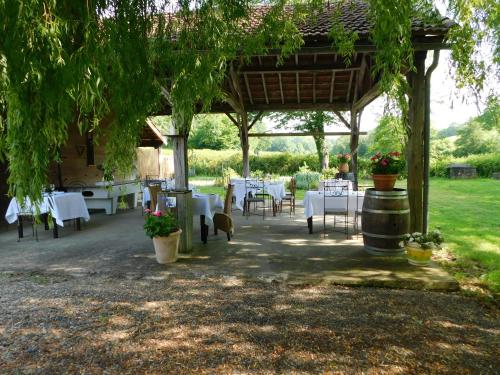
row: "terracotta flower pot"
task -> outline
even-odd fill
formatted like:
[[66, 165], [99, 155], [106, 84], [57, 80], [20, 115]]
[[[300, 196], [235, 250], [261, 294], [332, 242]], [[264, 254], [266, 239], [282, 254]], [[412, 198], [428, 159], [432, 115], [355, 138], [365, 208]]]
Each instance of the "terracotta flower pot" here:
[[177, 261], [178, 255], [178, 251], [180, 239], [181, 229], [176, 232], [172, 232], [169, 236], [165, 237], [154, 237], [153, 242], [156, 255], [156, 259], [158, 263], [163, 264], [172, 263]]
[[398, 174], [373, 174], [372, 177], [374, 182], [375, 190], [382, 191], [392, 191], [394, 188], [396, 180], [398, 176]]
[[339, 166], [339, 172], [345, 173], [349, 172], [349, 164], [347, 163], [341, 163]]
[[416, 245], [406, 244], [405, 248], [407, 255], [408, 262], [413, 265], [418, 266], [425, 266], [430, 264], [432, 253], [432, 249], [423, 249], [420, 245]]

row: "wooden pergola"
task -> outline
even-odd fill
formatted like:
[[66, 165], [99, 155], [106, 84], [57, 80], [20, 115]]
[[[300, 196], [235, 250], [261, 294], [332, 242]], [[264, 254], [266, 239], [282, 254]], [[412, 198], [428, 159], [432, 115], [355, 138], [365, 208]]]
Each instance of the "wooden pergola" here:
[[[276, 112], [297, 110], [328, 111], [335, 113], [346, 127], [350, 135], [350, 148], [353, 155], [351, 168], [355, 175], [357, 170], [357, 152], [360, 130], [359, 120], [363, 109], [381, 94], [378, 75], [374, 73], [375, 47], [369, 39], [370, 22], [368, 18], [368, 5], [361, 1], [355, 1], [343, 7], [341, 17], [346, 29], [357, 32], [358, 36], [354, 53], [349, 63], [337, 52], [328, 35], [332, 25], [333, 9], [328, 6], [312, 20], [299, 26], [304, 40], [303, 47], [279, 64], [279, 50], [270, 51], [266, 54], [253, 56], [246, 62], [242, 59], [229, 63], [224, 84], [225, 100], [212, 105], [210, 113], [226, 113], [238, 128], [243, 154], [248, 153], [248, 143], [249, 131], [263, 112]], [[446, 18], [435, 24], [425, 24], [417, 20], [412, 21], [412, 34], [415, 70], [405, 72], [410, 89], [408, 93], [410, 129], [407, 159], [411, 231], [422, 231], [427, 225], [427, 218], [430, 93], [430, 76], [438, 62], [439, 50], [448, 48], [445, 42], [445, 37], [453, 22]], [[174, 155], [176, 168], [176, 186], [187, 188], [187, 134], [179, 134], [176, 138]], [[428, 51], [434, 51], [432, 64], [426, 71], [425, 62]], [[257, 20], [267, 8], [259, 6], [254, 13]], [[172, 109], [166, 106], [162, 114], [170, 114]], [[258, 112], [250, 122], [248, 112]]]

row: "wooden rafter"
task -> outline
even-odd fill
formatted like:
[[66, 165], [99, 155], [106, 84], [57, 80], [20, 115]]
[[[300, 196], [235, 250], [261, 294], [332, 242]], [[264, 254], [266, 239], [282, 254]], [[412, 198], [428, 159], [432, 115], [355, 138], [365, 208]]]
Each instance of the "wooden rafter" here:
[[284, 104], [284, 96], [282, 84], [282, 80], [281, 73], [278, 73], [279, 81], [280, 92], [282, 104]]
[[265, 111], [259, 111], [258, 113], [252, 121], [248, 128], [250, 130], [262, 116], [264, 112]]
[[297, 101], [300, 105], [301, 100], [300, 102], [300, 91], [299, 84], [300, 86], [299, 81], [299, 74], [300, 73], [296, 72], [296, 80], [297, 96]]
[[261, 76], [263, 88], [266, 102], [266, 104], [269, 104], [269, 100], [268, 96], [266, 83], [264, 73], [261, 73]]
[[316, 73], [314, 73], [313, 76], [313, 103], [316, 103]]
[[347, 93], [346, 103], [347, 101], [348, 103], [350, 99], [350, 95], [352, 84], [354, 72], [352, 71], [351, 70], [349, 82]]
[[378, 83], [377, 83], [371, 88], [358, 100], [354, 103], [353, 104], [353, 109], [357, 112], [365, 107], [381, 94], [381, 91]]
[[239, 128], [240, 126], [238, 122], [231, 114], [231, 113], [228, 112], [224, 112], [227, 117]]
[[244, 79], [246, 88], [250, 103], [253, 104], [253, 99], [252, 95], [248, 81], [248, 78], [246, 73], [244, 73]]
[[298, 55], [296, 52], [295, 57], [295, 64], [298, 65]]
[[359, 93], [362, 92], [364, 78], [366, 73], [367, 67], [366, 56], [367, 55], [363, 54], [359, 73], [358, 73], [356, 82], [355, 87], [353, 102], [356, 102], [358, 99]]
[[268, 74], [273, 73], [291, 73], [300, 72], [304, 73], [311, 72], [309, 73], [318, 72], [329, 72], [333, 71], [342, 72], [348, 72], [360, 70], [360, 66], [343, 67], [338, 64], [319, 64], [317, 65], [304, 65], [299, 67], [291, 65], [285, 66], [280, 66], [275, 68], [269, 67], [262, 67], [256, 66], [250, 67], [246, 67], [241, 70], [242, 73], [253, 73], [255, 74], [264, 73]]
[[335, 82], [335, 78], [336, 72], [334, 71], [332, 71], [332, 75], [330, 85], [330, 96], [329, 100], [331, 104], [333, 101], [334, 86]]
[[[251, 137], [273, 137], [296, 136], [334, 136], [351, 135], [351, 132], [343, 132], [340, 131], [336, 132], [310, 132], [298, 133], [294, 132], [290, 133], [249, 133], [248, 136]], [[365, 135], [368, 133], [366, 132], [359, 132], [360, 135]]]

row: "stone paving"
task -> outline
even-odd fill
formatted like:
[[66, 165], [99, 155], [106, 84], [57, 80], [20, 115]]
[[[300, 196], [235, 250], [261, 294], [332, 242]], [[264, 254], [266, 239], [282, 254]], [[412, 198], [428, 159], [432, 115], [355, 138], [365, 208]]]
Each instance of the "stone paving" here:
[[182, 254], [178, 262], [170, 265], [158, 265], [155, 260], [152, 241], [144, 235], [142, 227], [143, 218], [140, 209], [120, 211], [114, 216], [97, 213], [91, 215], [91, 220], [85, 224], [82, 231], [76, 231], [69, 221], [60, 231], [60, 239], [53, 239], [51, 231], [44, 231], [42, 224], [38, 227], [39, 241], [35, 241], [29, 228], [26, 229], [27, 236], [17, 243], [16, 227], [12, 226], [6, 231], [0, 233], [0, 272], [62, 272], [74, 275], [107, 275], [138, 279], [142, 278], [161, 279], [173, 274], [201, 277], [221, 276], [235, 278], [284, 281], [291, 284], [331, 284], [377, 286], [437, 290], [457, 290], [458, 283], [437, 265], [421, 268], [409, 265], [404, 256], [388, 257], [377, 257], [366, 254], [363, 249], [361, 236], [348, 240], [344, 234], [332, 232], [330, 224], [326, 237], [323, 231], [322, 218], [317, 218], [315, 233], [309, 234], [301, 206], [292, 217], [284, 213], [275, 217], [243, 217], [240, 211], [233, 211], [236, 231], [233, 240], [228, 243], [224, 232], [215, 237], [211, 227], [207, 245], [200, 241], [199, 219], [194, 220], [194, 248], [192, 254]]

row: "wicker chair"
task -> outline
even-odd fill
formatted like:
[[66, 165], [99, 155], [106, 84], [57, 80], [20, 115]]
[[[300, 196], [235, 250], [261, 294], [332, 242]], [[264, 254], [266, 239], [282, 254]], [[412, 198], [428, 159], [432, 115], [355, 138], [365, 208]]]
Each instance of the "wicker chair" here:
[[232, 198], [234, 187], [234, 185], [228, 184], [225, 199], [224, 205], [224, 209], [223, 213], [215, 213], [213, 218], [214, 228], [214, 232], [216, 236], [219, 229], [226, 232], [228, 241], [231, 241], [231, 236], [234, 231], [233, 223], [231, 214], [232, 206]]

